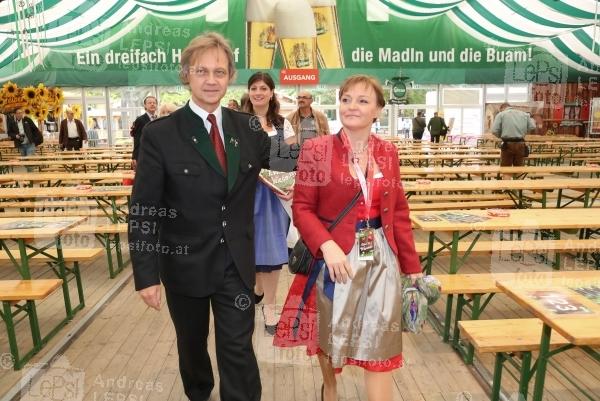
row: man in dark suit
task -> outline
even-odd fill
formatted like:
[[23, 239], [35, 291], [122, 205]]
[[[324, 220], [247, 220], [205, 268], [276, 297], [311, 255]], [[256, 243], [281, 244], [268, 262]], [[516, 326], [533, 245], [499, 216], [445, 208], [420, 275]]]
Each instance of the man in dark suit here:
[[21, 107], [15, 110], [14, 118], [9, 118], [7, 124], [7, 132], [10, 138], [14, 141], [15, 147], [19, 149], [22, 156], [29, 156], [35, 154], [36, 146], [41, 144], [43, 141], [43, 137], [40, 131], [34, 122], [29, 117], [25, 116], [24, 111]]
[[139, 153], [139, 149], [143, 133], [143, 129], [147, 123], [157, 118], [156, 112], [157, 108], [157, 99], [151, 95], [144, 98], [143, 102], [145, 113], [137, 117], [133, 124], [131, 128], [131, 135], [134, 139], [134, 146], [132, 154], [133, 163], [133, 168], [136, 168], [137, 161]]
[[431, 143], [440, 143], [440, 136], [445, 136], [448, 131], [448, 127], [444, 121], [443, 117], [438, 116], [438, 112], [434, 112], [434, 117], [431, 118], [428, 123], [427, 128], [430, 132], [431, 138]]
[[183, 107], [169, 115], [151, 122], [144, 128], [130, 210], [129, 243], [136, 288], [147, 305], [159, 310], [161, 303], [161, 281], [164, 285], [168, 307], [176, 330], [180, 371], [186, 395], [192, 400], [208, 400], [214, 384], [207, 343], [211, 305], [214, 318], [217, 362], [220, 379], [220, 395], [222, 401], [260, 401], [261, 387], [258, 367], [252, 344], [255, 306], [253, 289], [255, 280], [253, 209], [257, 180], [261, 167], [289, 171], [295, 168], [298, 150], [290, 151], [290, 147], [276, 137], [269, 138], [256, 117], [220, 106], [220, 102], [235, 74], [233, 53], [227, 41], [219, 34], [207, 33], [192, 40], [182, 54], [180, 79], [191, 89], [191, 100]]
[[67, 119], [62, 120], [61, 123], [59, 133], [59, 144], [62, 150], [79, 150], [82, 146], [83, 142], [87, 140], [87, 134], [82, 122], [78, 119], [74, 119], [74, 112], [69, 109], [66, 111]]

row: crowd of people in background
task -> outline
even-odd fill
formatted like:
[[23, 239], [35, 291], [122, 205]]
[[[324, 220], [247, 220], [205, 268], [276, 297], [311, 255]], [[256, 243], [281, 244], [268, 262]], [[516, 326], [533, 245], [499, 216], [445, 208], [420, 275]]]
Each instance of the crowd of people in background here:
[[[296, 143], [302, 145], [305, 140], [319, 136], [330, 134], [330, 122], [325, 113], [313, 107], [313, 96], [309, 91], [303, 90], [296, 95], [297, 107], [294, 111], [284, 117], [291, 124]], [[89, 139], [90, 144], [98, 140], [98, 131], [102, 129], [97, 117], [92, 117], [88, 129], [81, 119], [75, 117], [74, 111], [70, 108], [66, 108], [58, 126], [58, 141], [60, 150], [79, 150], [87, 144]], [[37, 124], [30, 117], [23, 115], [23, 109], [17, 109], [7, 119], [7, 134], [13, 141], [24, 157], [35, 152], [36, 141], [41, 144], [44, 135], [34, 141], [28, 138], [35, 132], [34, 127], [42, 134]], [[129, 129], [134, 145], [132, 164], [135, 170], [143, 128], [148, 122], [158, 118], [167, 116], [180, 107], [168, 102], [161, 102], [160, 107], [157, 98], [153, 95], [148, 95], [143, 100], [144, 113], [136, 118]], [[412, 139], [421, 141], [426, 129], [430, 132], [431, 142], [445, 141], [445, 136], [451, 129], [437, 111], [427, 124], [423, 111], [418, 111], [416, 116], [411, 121], [403, 119], [401, 130], [406, 136], [412, 126]], [[225, 106], [236, 111], [249, 111], [249, 93], [245, 92], [240, 99], [230, 98]], [[25, 128], [19, 131], [23, 126], [21, 121], [25, 121]]]

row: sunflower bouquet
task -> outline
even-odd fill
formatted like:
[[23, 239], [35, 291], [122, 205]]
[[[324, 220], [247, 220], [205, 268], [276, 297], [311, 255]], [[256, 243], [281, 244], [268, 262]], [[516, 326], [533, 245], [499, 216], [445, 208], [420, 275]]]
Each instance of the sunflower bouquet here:
[[49, 113], [60, 114], [64, 100], [62, 89], [55, 87], [47, 87], [41, 83], [36, 86], [28, 86], [20, 89], [15, 83], [9, 81], [4, 84], [0, 90], [0, 112], [5, 113], [14, 111], [17, 108], [23, 108], [25, 114], [39, 121], [44, 120], [48, 117]]

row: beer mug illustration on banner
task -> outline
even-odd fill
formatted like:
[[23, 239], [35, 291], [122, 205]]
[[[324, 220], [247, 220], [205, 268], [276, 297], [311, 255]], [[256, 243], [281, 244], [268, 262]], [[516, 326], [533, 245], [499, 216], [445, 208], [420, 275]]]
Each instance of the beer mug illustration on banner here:
[[275, 25], [279, 46], [284, 62], [285, 68], [296, 69], [317, 69], [316, 36], [316, 31], [314, 17], [310, 4], [305, 0], [279, 0], [275, 10]]
[[317, 52], [319, 62], [322, 68], [344, 68], [344, 59], [342, 50], [336, 4], [336, 0], [309, 0], [313, 10], [316, 27], [317, 39]]
[[273, 67], [274, 56], [277, 45], [275, 33], [274, 16], [275, 6], [278, 0], [247, 0], [246, 11], [246, 26], [247, 30], [246, 35], [247, 40], [246, 63], [247, 68], [254, 69], [269, 69]]

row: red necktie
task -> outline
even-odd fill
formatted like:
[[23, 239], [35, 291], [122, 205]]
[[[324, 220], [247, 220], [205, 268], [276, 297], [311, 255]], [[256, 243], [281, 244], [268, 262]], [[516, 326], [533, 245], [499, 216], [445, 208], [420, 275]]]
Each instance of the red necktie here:
[[211, 127], [209, 135], [215, 151], [218, 160], [222, 168], [224, 173], [227, 174], [227, 168], [226, 155], [223, 143], [214, 114], [208, 114], [207, 120], [211, 123]]

